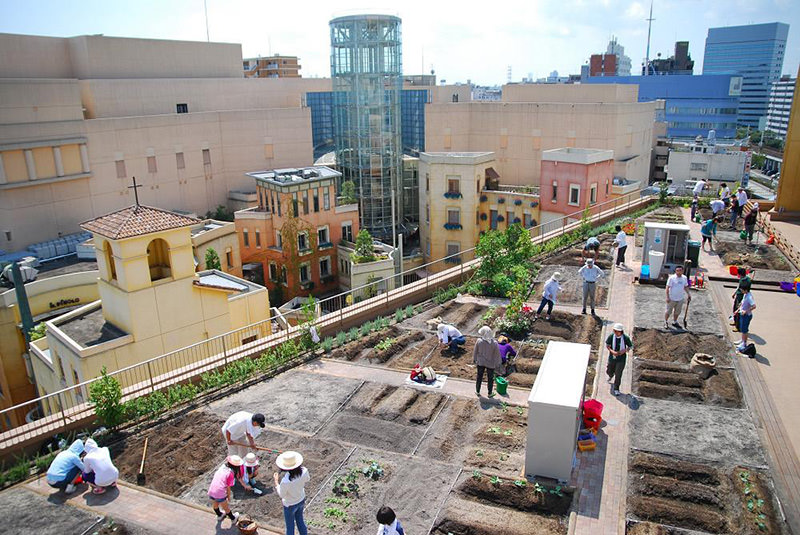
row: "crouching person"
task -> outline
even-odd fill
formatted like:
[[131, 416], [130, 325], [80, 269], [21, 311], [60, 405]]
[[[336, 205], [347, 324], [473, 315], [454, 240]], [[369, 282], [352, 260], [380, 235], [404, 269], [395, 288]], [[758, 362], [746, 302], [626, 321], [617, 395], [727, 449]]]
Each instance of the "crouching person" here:
[[84, 469], [84, 465], [80, 457], [84, 450], [83, 440], [77, 439], [70, 446], [68, 450], [58, 453], [52, 462], [46, 474], [46, 480], [51, 487], [56, 488], [63, 491], [67, 494], [74, 492]]
[[84, 450], [86, 454], [83, 460], [84, 466], [83, 475], [83, 479], [92, 486], [92, 492], [95, 494], [103, 494], [108, 488], [116, 486], [116, 483], [119, 476], [119, 472], [112, 462], [110, 457], [110, 453], [108, 447], [99, 447], [93, 439], [90, 438], [85, 441]]

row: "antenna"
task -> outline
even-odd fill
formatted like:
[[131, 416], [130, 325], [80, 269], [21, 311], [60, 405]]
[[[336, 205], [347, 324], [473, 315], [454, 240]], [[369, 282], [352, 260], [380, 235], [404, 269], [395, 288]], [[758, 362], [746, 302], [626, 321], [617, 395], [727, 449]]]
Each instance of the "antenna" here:
[[513, 66], [509, 65], [507, 67], [507, 83], [509, 83], [509, 85], [512, 81], [512, 67]]
[[421, 62], [421, 73], [423, 73], [423, 75], [425, 70], [424, 63], [424, 46], [422, 47]]
[[205, 17], [207, 36], [207, 42], [210, 42], [210, 38], [208, 21], [207, 4], [207, 0], [204, 0], [204, 7]]
[[647, 19], [648, 23], [648, 33], [646, 54], [645, 71], [645, 75], [648, 75], [649, 69], [650, 69], [649, 62], [650, 40], [651, 36], [651, 31], [652, 21], [655, 20], [652, 16], [653, 6], [653, 0], [651, 2], [649, 18]]

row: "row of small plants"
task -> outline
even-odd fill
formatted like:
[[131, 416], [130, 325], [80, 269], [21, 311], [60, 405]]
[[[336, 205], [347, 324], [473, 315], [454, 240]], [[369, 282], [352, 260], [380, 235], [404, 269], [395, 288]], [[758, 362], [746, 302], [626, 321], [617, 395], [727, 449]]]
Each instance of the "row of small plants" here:
[[358, 481], [362, 477], [375, 481], [379, 480], [384, 474], [384, 469], [378, 462], [370, 459], [362, 459], [363, 468], [353, 467], [346, 474], [337, 476], [334, 478], [332, 491], [334, 495], [325, 499], [326, 506], [323, 511], [324, 523], [308, 520], [308, 525], [314, 527], [324, 527], [329, 530], [333, 530], [340, 526], [336, 522], [346, 524], [350, 519], [347, 511], [353, 503], [353, 499], [357, 499], [360, 487]]
[[[399, 323], [407, 319], [412, 317], [420, 311], [412, 305], [402, 308], [398, 308], [392, 316], [379, 317], [374, 320], [366, 322], [359, 327], [354, 327], [346, 331], [340, 331], [333, 337], [326, 337], [320, 343], [320, 347], [328, 354], [332, 349], [337, 348], [366, 336], [374, 332], [377, 332], [388, 328], [392, 323], [393, 318], [395, 323]], [[387, 340], [378, 343], [384, 346], [377, 349], [386, 349], [392, 345]]]
[[31, 459], [25, 455], [19, 458], [10, 466], [6, 470], [5, 465], [0, 466], [0, 490], [6, 485], [12, 485], [28, 478], [32, 473], [37, 474], [46, 472], [57, 452], [53, 452], [45, 455], [37, 455]]
[[[545, 495], [550, 494], [560, 497], [564, 496], [564, 494], [561, 486], [555, 486], [549, 489], [537, 482], [533, 484], [533, 491], [543, 499]], [[493, 476], [488, 480], [491, 484], [497, 487], [501, 486], [505, 482], [513, 483], [514, 486], [522, 488], [529, 486], [527, 480], [521, 478], [510, 480], [505, 480], [498, 476]], [[472, 473], [472, 478], [477, 481], [481, 481], [485, 475], [480, 470], [476, 469]]]

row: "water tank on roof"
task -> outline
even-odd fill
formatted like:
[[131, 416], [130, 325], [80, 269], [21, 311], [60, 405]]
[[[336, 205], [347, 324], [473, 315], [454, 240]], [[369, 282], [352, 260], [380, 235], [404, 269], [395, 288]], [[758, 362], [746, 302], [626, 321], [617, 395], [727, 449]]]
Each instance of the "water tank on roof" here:
[[716, 134], [715, 130], [711, 129], [713, 130], [709, 130], [708, 136], [708, 140], [707, 141], [709, 145], [715, 145], [716, 138]]

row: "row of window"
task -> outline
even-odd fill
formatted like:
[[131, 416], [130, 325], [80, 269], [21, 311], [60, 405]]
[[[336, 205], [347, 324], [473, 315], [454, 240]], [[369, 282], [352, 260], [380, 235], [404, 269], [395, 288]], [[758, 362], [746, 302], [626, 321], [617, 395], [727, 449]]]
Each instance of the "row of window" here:
[[728, 129], [735, 129], [737, 125], [736, 122], [728, 123], [697, 122], [687, 122], [671, 121], [667, 123], [669, 128], [699, 129], [713, 129], [717, 130]]
[[[117, 178], [127, 178], [127, 173], [124, 159], [115, 160]], [[148, 173], [158, 173], [158, 168], [156, 156], [147, 156], [147, 165]], [[185, 169], [185, 161], [184, 152], [175, 152], [176, 163], [176, 167], [179, 171]], [[212, 164], [211, 163], [210, 149], [202, 149], [202, 157], [204, 166]]]
[[[331, 201], [330, 186], [315, 189], [302, 191], [298, 197], [298, 192], [292, 193], [291, 208], [292, 212], [290, 215], [297, 217], [302, 206], [303, 215], [308, 215], [312, 209], [316, 214], [321, 210], [328, 211], [331, 207]], [[265, 188], [259, 187], [258, 192], [260, 207], [267, 212], [275, 213], [279, 216], [282, 216], [281, 194], [273, 190], [269, 190]], [[322, 192], [322, 203], [320, 203], [320, 189]], [[311, 191], [311, 197], [309, 197], [309, 191]]]
[[[275, 262], [269, 262], [269, 277], [270, 281], [287, 285], [287, 269], [285, 265], [279, 265]], [[317, 261], [319, 278], [322, 279], [333, 276], [332, 270], [331, 259], [330, 255], [320, 258]], [[299, 280], [301, 284], [305, 284], [311, 282], [312, 278], [312, 262], [304, 262], [299, 265], [298, 272]]]
[[[568, 204], [571, 205], [576, 206], [580, 205], [580, 201], [581, 189], [580, 185], [574, 184], [569, 184], [569, 191]], [[593, 183], [590, 187], [589, 204], [592, 205], [597, 203], [597, 183]], [[554, 203], [558, 202], [558, 181], [552, 181], [552, 196], [551, 201]], [[606, 196], [609, 194], [609, 182], [606, 180], [605, 189]]]
[[727, 108], [705, 107], [696, 108], [692, 107], [688, 107], [670, 106], [667, 110], [667, 114], [694, 115], [734, 115], [738, 112], [738, 108]]

